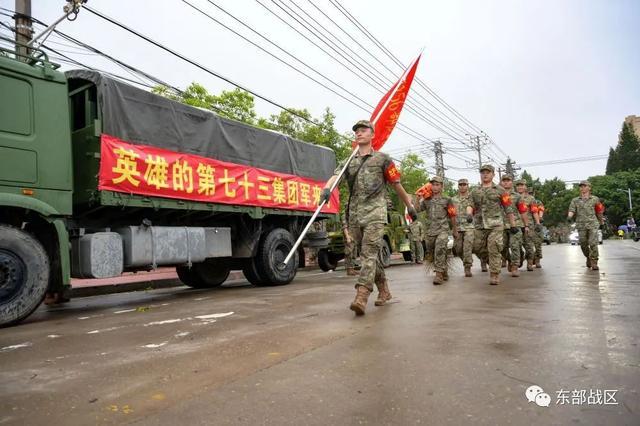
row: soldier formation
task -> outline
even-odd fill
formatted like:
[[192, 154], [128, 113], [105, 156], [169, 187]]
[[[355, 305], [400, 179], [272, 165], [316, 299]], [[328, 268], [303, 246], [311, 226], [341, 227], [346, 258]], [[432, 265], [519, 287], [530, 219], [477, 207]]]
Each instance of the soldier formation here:
[[[392, 186], [406, 206], [412, 220], [409, 230], [413, 263], [421, 263], [425, 260], [434, 270], [433, 285], [440, 285], [447, 281], [449, 268], [447, 244], [450, 232], [454, 238], [454, 254], [462, 260], [465, 277], [472, 277], [473, 253], [480, 259], [482, 271], [489, 271], [489, 284], [498, 285], [501, 268], [507, 267], [512, 277], [518, 277], [520, 268], [526, 263], [527, 272], [541, 267], [544, 205], [530, 194], [524, 179], [514, 183], [512, 174], [503, 175], [500, 184], [494, 183], [495, 168], [488, 164], [480, 166], [480, 184], [471, 190], [467, 179], [458, 180], [458, 194], [451, 198], [443, 194], [444, 184], [442, 177], [435, 176], [416, 192], [417, 200], [413, 202], [400, 183], [400, 175], [389, 155], [372, 150], [373, 127], [369, 121], [360, 120], [353, 126], [359, 150], [344, 172], [350, 193], [343, 218], [343, 230], [345, 238], [345, 260], [348, 275], [359, 275], [356, 285], [356, 297], [349, 307], [358, 315], [363, 315], [374, 283], [379, 290], [375, 305], [382, 306], [392, 297], [382, 264], [378, 255], [387, 216], [386, 184]], [[581, 248], [586, 258], [587, 267], [598, 271], [598, 252], [597, 229], [602, 228], [604, 207], [598, 198], [590, 194], [590, 183], [584, 180], [580, 184], [581, 195], [571, 201], [567, 220], [575, 219]], [[323, 190], [321, 201], [330, 199], [329, 190], [343, 166], [339, 166]], [[358, 249], [361, 259], [360, 274], [354, 271], [353, 260]], [[427, 223], [426, 227], [416, 218], [419, 211], [426, 212]], [[426, 242], [426, 252], [423, 253], [422, 241]]]

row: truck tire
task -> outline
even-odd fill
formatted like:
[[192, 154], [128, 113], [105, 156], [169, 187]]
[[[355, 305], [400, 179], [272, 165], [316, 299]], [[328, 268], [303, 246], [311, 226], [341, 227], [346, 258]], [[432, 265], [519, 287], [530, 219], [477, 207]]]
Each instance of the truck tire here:
[[379, 258], [384, 268], [388, 268], [390, 266], [391, 262], [391, 250], [387, 241], [383, 239], [380, 249], [379, 254]]
[[193, 264], [191, 268], [184, 266], [176, 267], [176, 271], [181, 281], [186, 285], [195, 288], [211, 288], [218, 287], [224, 283], [228, 277], [230, 272], [230, 268], [223, 265], [218, 262], [204, 262]]
[[282, 268], [282, 263], [285, 258], [293, 246], [295, 241], [290, 232], [282, 228], [275, 228], [264, 235], [260, 241], [255, 261], [255, 264], [260, 277], [264, 277], [265, 281], [257, 285], [272, 286], [289, 284], [294, 278], [296, 274], [299, 260], [297, 251], [292, 260]]
[[266, 278], [262, 277], [259, 272], [254, 258], [249, 258], [246, 262], [242, 270], [244, 275], [249, 282], [254, 285], [258, 286], [262, 286], [266, 282]]
[[412, 256], [410, 251], [408, 252], [402, 252], [403, 257], [404, 261], [409, 262], [413, 261], [412, 260]]
[[45, 250], [39, 241], [24, 231], [8, 226], [0, 225], [0, 326], [8, 326], [19, 322], [31, 314], [40, 304], [43, 300], [47, 291], [50, 271], [49, 266], [49, 260]]
[[337, 262], [334, 256], [332, 256], [327, 249], [322, 249], [318, 251], [317, 257], [319, 266], [322, 271], [327, 272], [333, 270], [335, 270], [337, 266]]

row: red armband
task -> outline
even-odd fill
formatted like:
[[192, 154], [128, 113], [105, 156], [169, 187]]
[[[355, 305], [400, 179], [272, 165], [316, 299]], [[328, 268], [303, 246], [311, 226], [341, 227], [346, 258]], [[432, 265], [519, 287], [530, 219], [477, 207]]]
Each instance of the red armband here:
[[433, 195], [432, 190], [432, 186], [430, 182], [429, 182], [418, 189], [415, 193], [423, 198], [427, 199], [432, 197], [431, 196]]
[[517, 205], [518, 210], [522, 215], [522, 213], [526, 213], [528, 209], [525, 203], [521, 201]]
[[543, 204], [539, 204], [537, 207], [538, 207], [538, 212], [544, 212], [545, 210], [545, 208]]
[[451, 217], [455, 217], [457, 214], [456, 208], [454, 205], [450, 204], [449, 206], [448, 204], [447, 211], [448, 215], [451, 219]]
[[594, 209], [596, 214], [601, 214], [604, 212], [605, 208], [605, 207], [602, 202], [598, 202], [595, 206]]
[[510, 195], [507, 193], [503, 193], [501, 196], [501, 204], [503, 207], [507, 207], [511, 205], [512, 203]]
[[399, 171], [397, 169], [393, 161], [391, 161], [385, 171], [384, 174], [386, 181], [390, 183], [395, 183], [400, 181], [401, 175]]
[[538, 213], [539, 209], [538, 211], [538, 206], [534, 203], [533, 202], [530, 206], [530, 209], [531, 213]]

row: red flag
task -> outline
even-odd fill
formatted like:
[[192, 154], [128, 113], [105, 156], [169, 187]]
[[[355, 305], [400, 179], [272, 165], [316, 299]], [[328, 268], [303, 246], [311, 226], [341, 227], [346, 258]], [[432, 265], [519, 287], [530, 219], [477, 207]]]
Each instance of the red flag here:
[[411, 86], [421, 56], [420, 54], [413, 64], [409, 69], [391, 88], [382, 98], [372, 113], [370, 120], [375, 128], [375, 135], [371, 144], [375, 150], [381, 149], [393, 130], [398, 120]]

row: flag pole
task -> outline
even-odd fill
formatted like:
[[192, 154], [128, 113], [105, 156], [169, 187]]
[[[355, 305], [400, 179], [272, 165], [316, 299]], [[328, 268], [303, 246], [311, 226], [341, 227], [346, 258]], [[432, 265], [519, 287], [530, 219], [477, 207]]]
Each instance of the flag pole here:
[[[326, 203], [324, 199], [318, 206], [292, 248], [280, 266], [280, 269], [284, 269], [293, 256], [294, 255], [309, 229], [319, 214]], [[413, 66], [420, 56], [420, 54], [404, 71], [399, 80], [394, 90], [386, 100], [382, 108], [380, 108], [377, 114], [372, 121], [372, 124], [374, 128], [380, 116], [395, 95], [403, 80], [405, 79], [408, 72]], [[331, 194], [338, 185], [351, 161], [352, 161], [358, 150], [357, 146], [352, 152], [337, 176], [334, 182], [329, 189]]]

